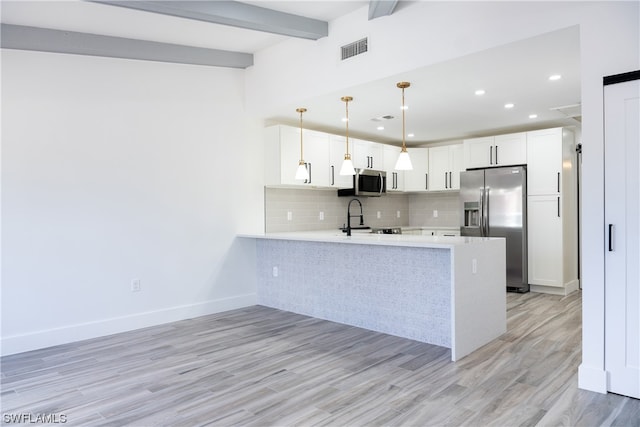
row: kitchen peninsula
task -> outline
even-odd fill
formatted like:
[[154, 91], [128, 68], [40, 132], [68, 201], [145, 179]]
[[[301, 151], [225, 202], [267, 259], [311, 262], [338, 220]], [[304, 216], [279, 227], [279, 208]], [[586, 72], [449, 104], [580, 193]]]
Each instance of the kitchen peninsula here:
[[256, 240], [258, 304], [403, 337], [450, 348], [452, 361], [458, 360], [506, 332], [505, 259], [505, 240], [500, 238], [486, 238], [355, 233], [350, 238], [337, 231], [324, 231], [277, 233], [240, 236]]

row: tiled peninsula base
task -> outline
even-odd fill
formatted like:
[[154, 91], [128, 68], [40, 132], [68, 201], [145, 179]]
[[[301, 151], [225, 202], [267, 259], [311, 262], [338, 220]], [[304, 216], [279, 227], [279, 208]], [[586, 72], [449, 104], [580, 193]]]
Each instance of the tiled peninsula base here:
[[373, 244], [351, 244], [315, 241], [256, 238], [257, 252], [258, 304], [342, 323], [451, 348], [453, 360], [457, 360], [506, 332], [506, 307], [504, 253], [504, 243], [501, 239], [455, 245], [428, 245], [432, 247]]

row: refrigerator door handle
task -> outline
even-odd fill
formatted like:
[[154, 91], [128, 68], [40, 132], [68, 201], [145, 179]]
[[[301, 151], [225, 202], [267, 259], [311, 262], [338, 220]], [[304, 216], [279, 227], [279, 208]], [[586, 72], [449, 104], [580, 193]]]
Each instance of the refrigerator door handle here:
[[490, 227], [489, 222], [490, 214], [489, 209], [490, 211], [490, 188], [486, 188], [485, 193], [485, 207], [486, 205], [485, 212], [485, 237], [489, 237], [490, 233]]
[[485, 238], [485, 210], [484, 206], [485, 194], [485, 190], [481, 188], [480, 199], [480, 235]]

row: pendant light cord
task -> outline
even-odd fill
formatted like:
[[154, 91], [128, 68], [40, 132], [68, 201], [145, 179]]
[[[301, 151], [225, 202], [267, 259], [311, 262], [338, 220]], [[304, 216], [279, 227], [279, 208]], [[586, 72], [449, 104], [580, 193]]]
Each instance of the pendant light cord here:
[[349, 155], [349, 114], [348, 105], [349, 101], [348, 98], [345, 102], [346, 114], [346, 154]]
[[402, 140], [402, 151], [406, 151], [405, 136], [406, 131], [405, 128], [405, 98], [404, 94], [406, 88], [402, 87], [402, 127], [403, 131]]
[[295, 110], [300, 113], [300, 163], [302, 164], [304, 163], [303, 158], [304, 160], [303, 151], [303, 117], [302, 119], [303, 113], [307, 111], [306, 108], [299, 108]]

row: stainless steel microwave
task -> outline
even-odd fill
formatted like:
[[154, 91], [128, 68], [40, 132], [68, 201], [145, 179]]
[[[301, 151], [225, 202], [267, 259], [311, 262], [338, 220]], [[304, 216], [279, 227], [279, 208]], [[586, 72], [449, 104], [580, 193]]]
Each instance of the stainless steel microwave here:
[[384, 171], [369, 169], [356, 169], [356, 173], [353, 177], [353, 188], [339, 189], [338, 192], [338, 196], [380, 196], [386, 192], [386, 172]]

